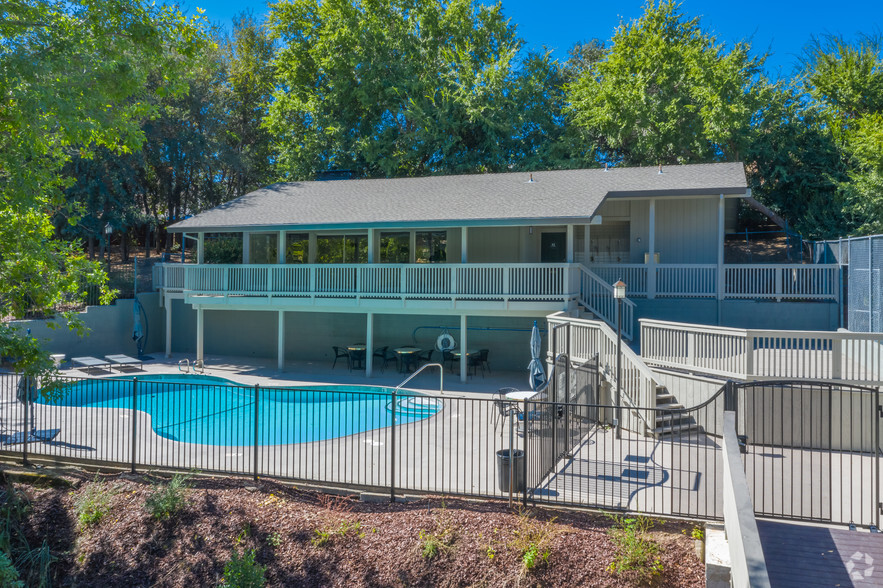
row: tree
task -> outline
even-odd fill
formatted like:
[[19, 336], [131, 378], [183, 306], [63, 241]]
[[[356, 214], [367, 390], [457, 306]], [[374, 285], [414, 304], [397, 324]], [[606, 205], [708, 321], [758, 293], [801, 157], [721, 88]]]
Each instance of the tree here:
[[569, 114], [573, 123], [584, 133], [587, 141], [596, 144], [602, 159], [629, 165], [678, 164], [740, 159], [744, 156], [748, 131], [758, 106], [758, 88], [765, 84], [760, 74], [763, 58], [751, 57], [749, 44], [739, 42], [729, 52], [701, 29], [698, 18], [685, 19], [674, 1], [662, 1], [657, 5], [648, 3], [642, 16], [636, 21], [621, 24], [615, 32], [610, 49], [601, 60], [588, 62], [579, 78], [568, 86]]
[[310, 0], [285, 0], [274, 5], [268, 23], [281, 46], [275, 61], [276, 88], [265, 125], [273, 135], [274, 157], [279, 174], [287, 179], [311, 179], [320, 171], [333, 168], [352, 170], [358, 177], [384, 177], [508, 170], [524, 165], [554, 165], [554, 150], [545, 148], [562, 132], [563, 120], [554, 113], [560, 110], [560, 89], [544, 83], [558, 76], [557, 65], [545, 55], [530, 56], [520, 68], [515, 64], [521, 43], [499, 5], [488, 6], [469, 0], [353, 0], [337, 2]]
[[805, 89], [820, 112], [824, 127], [836, 143], [847, 166], [847, 178], [839, 182], [839, 200], [842, 205], [841, 234], [855, 231], [861, 233], [883, 232], [883, 41], [876, 37], [860, 37], [855, 43], [848, 43], [842, 37], [830, 36], [814, 39], [807, 48], [803, 61], [803, 81]]
[[[31, 309], [49, 310], [67, 296], [82, 296], [85, 283], [105, 284], [106, 278], [99, 266], [87, 261], [75, 245], [55, 238], [54, 215], [61, 214], [70, 225], [78, 223], [80, 207], [65, 202], [62, 190], [72, 182], [62, 169], [75, 156], [90, 158], [100, 147], [123, 153], [136, 150], [143, 137], [138, 124], [151, 113], [151, 105], [143, 99], [148, 65], [163, 64], [165, 73], [159, 90], [168, 94], [182, 90], [177, 71], [201, 40], [201, 30], [196, 21], [187, 19], [174, 9], [147, 7], [136, 0], [102, 0], [56, 3], [45, 0], [14, 0], [0, 4], [0, 137], [0, 313], [4, 320], [22, 316]], [[32, 374], [46, 370], [49, 358], [5, 321], [0, 327], [0, 353], [21, 359], [17, 366]]]

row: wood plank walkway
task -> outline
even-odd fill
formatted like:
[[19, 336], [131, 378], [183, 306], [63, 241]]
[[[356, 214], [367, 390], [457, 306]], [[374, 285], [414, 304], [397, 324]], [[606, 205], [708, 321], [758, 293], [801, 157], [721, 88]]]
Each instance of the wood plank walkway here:
[[757, 524], [771, 584], [775, 588], [798, 588], [855, 586], [860, 587], [883, 586], [883, 533], [871, 533], [866, 530], [853, 531], [764, 520], [758, 520]]

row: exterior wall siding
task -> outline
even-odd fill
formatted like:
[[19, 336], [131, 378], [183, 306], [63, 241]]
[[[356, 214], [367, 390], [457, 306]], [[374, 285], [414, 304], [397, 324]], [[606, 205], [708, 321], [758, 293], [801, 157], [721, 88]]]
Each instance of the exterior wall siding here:
[[[656, 199], [656, 249], [660, 255], [660, 263], [717, 263], [718, 233], [718, 199], [702, 198], [704, 199]], [[637, 263], [643, 263], [643, 256]]]

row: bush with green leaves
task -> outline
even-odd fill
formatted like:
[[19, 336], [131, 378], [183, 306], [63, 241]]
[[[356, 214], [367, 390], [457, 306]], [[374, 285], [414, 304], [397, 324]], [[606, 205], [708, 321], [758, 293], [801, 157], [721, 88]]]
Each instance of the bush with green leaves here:
[[421, 530], [419, 534], [421, 556], [425, 559], [432, 559], [442, 554], [445, 554], [453, 550], [457, 535], [457, 527], [449, 513], [443, 506], [438, 515], [435, 517], [434, 528], [430, 530]]
[[4, 552], [0, 551], [0, 586], [12, 588], [25, 588], [25, 583], [21, 580], [18, 572], [7, 555]]
[[609, 532], [610, 537], [616, 548], [615, 560], [608, 566], [608, 570], [614, 573], [629, 576], [639, 583], [650, 583], [663, 572], [663, 565], [659, 557], [660, 548], [658, 544], [649, 537], [649, 531], [653, 526], [653, 521], [645, 517], [629, 517], [610, 515], [616, 524]]
[[225, 565], [224, 570], [224, 574], [221, 588], [262, 588], [266, 583], [265, 572], [265, 568], [256, 562], [256, 552], [254, 549], [246, 550], [241, 554], [235, 548], [232, 553], [231, 558]]
[[546, 563], [552, 552], [551, 547], [555, 536], [559, 534], [559, 530], [555, 523], [555, 518], [548, 521], [539, 521], [533, 518], [523, 511], [519, 514], [517, 527], [515, 531], [512, 546], [519, 554], [522, 574], [526, 574], [535, 568]]
[[152, 492], [145, 501], [145, 507], [155, 519], [160, 520], [169, 519], [182, 509], [187, 504], [187, 495], [190, 485], [191, 475], [175, 474], [167, 484], [154, 485]]
[[80, 525], [85, 528], [96, 525], [109, 513], [110, 507], [110, 499], [114, 491], [96, 477], [94, 481], [86, 486], [85, 490], [79, 495], [75, 501], [75, 511]]

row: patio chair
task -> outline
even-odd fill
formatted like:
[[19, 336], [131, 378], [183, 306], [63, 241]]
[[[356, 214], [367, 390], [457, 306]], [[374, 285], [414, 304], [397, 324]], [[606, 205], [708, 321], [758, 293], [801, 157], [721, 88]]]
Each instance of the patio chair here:
[[336, 346], [332, 346], [335, 354], [332, 366], [332, 370], [336, 365], [336, 363], [339, 358], [346, 358], [348, 369], [352, 370], [350, 355], [347, 349]]
[[454, 363], [456, 358], [451, 351], [447, 350], [442, 350], [442, 364], [448, 363], [451, 373], [454, 373]]
[[351, 371], [354, 369], [365, 369], [366, 350], [354, 350], [349, 352], [349, 356], [350, 360], [349, 365]]
[[489, 349], [479, 349], [479, 360], [481, 364], [482, 370], [487, 369], [488, 373], [490, 373], [489, 363], [488, 361]]
[[372, 362], [374, 358], [375, 359], [380, 359], [381, 363], [381, 372], [382, 374], [385, 370], [386, 365], [390, 362], [396, 362], [396, 357], [394, 353], [389, 352], [389, 346], [384, 346], [374, 351], [372, 358]]
[[432, 362], [432, 356], [435, 350], [431, 349], [428, 349], [417, 354], [417, 366]]
[[481, 369], [482, 376], [484, 379], [484, 369], [483, 365], [481, 361], [481, 357], [480, 353], [478, 354], [471, 354], [467, 356], [467, 373], [470, 369], [474, 376], [477, 367]]

